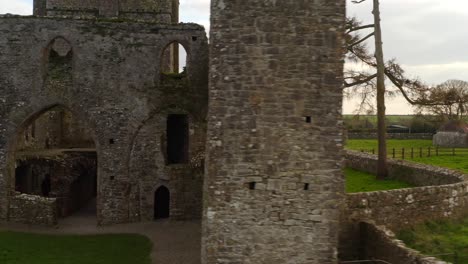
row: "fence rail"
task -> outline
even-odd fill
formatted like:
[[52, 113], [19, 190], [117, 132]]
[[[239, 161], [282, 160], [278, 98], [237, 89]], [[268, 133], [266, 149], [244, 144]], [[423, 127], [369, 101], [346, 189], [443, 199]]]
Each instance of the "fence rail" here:
[[[387, 156], [396, 159], [410, 159], [427, 157], [436, 156], [468, 156], [468, 148], [451, 148], [429, 147], [424, 148], [422, 147], [413, 147], [409, 148], [391, 148], [387, 149]], [[374, 148], [370, 149], [360, 149], [360, 151], [365, 153], [376, 154], [377, 150]]]

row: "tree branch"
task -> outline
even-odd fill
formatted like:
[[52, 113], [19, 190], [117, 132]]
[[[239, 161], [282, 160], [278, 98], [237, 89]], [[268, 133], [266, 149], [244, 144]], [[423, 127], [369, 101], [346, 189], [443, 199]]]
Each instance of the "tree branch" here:
[[360, 44], [368, 39], [373, 36], [374, 36], [374, 32], [373, 32], [369, 34], [365, 37], [358, 41], [348, 45], [348, 50], [353, 48], [355, 46]]
[[[354, 86], [369, 82], [370, 80], [374, 79], [377, 75], [378, 74], [374, 74], [372, 75], [367, 77], [363, 79], [356, 81], [352, 83], [347, 83], [345, 80], [344, 84], [344, 88], [348, 88]], [[351, 76], [350, 78], [352, 78]]]
[[346, 33], [346, 34], [350, 34], [349, 33], [364, 29], [370, 28], [374, 28], [374, 24], [369, 24], [367, 25], [355, 27], [352, 27], [352, 26], [347, 29], [349, 29]]

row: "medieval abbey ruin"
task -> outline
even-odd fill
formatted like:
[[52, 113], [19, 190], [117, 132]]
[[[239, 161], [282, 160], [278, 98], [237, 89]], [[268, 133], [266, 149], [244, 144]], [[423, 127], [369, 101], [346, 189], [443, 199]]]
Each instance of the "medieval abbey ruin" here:
[[[96, 224], [101, 225], [145, 221], [162, 218], [177, 220], [202, 219], [202, 263], [337, 263], [339, 215], [343, 198], [341, 104], [342, 98], [343, 36], [345, 16], [345, 0], [277, 1], [273, 0], [251, 1], [212, 0], [210, 44], [204, 29], [201, 25], [178, 22], [178, 0], [131, 1], [127, 0], [34, 0], [34, 17], [1, 16], [0, 24], [0, 219], [15, 222], [53, 225], [84, 207], [95, 207]], [[180, 70], [178, 51], [181, 47], [187, 51], [187, 66]]]

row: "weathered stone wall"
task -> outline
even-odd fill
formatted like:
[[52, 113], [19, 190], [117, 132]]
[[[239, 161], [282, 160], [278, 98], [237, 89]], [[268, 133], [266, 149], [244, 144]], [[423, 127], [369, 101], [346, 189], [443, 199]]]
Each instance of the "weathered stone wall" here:
[[428, 257], [423, 255], [419, 252], [409, 248], [401, 241], [396, 238], [393, 232], [382, 226], [375, 226], [373, 223], [361, 222], [359, 225], [361, 237], [360, 240], [360, 255], [359, 259], [375, 259], [387, 261], [388, 263], [403, 264], [448, 264], [433, 257]]
[[[128, 19], [149, 20], [164, 23], [172, 23], [172, 12], [178, 10], [173, 10], [173, 0], [87, 0], [34, 0], [34, 15], [43, 16], [53, 16], [81, 18], [112, 17], [118, 17], [122, 19]], [[175, 14], [176, 18], [179, 14]]]
[[211, 10], [210, 65], [210, 99], [208, 123], [206, 175], [204, 189], [203, 254], [202, 263], [336, 263], [339, 212], [343, 196], [342, 155], [342, 133], [341, 108], [342, 99], [343, 35], [345, 16], [345, 1], [231, 1], [213, 0]]
[[442, 147], [459, 148], [464, 148], [468, 147], [468, 136], [466, 133], [441, 131], [436, 133], [433, 137], [433, 145], [436, 146]]
[[89, 127], [86, 127], [84, 123], [76, 119], [71, 112], [64, 108], [57, 107], [46, 112], [33, 121], [29, 126], [25, 127], [24, 131], [18, 132], [23, 135], [18, 138], [17, 146], [17, 150], [57, 149], [72, 148], [95, 148], [92, 133]]
[[[387, 159], [388, 167], [388, 176], [390, 179], [394, 179], [406, 182], [411, 184], [414, 186], [430, 186], [443, 185], [457, 183], [464, 181], [466, 176], [463, 173], [448, 169], [429, 165], [401, 160]], [[373, 174], [377, 174], [377, 156], [366, 153], [348, 150], [346, 153], [345, 163], [347, 167]]]
[[[421, 139], [432, 140], [434, 134], [430, 133], [387, 133], [387, 139], [400, 139], [404, 140], [409, 139]], [[347, 133], [347, 139], [377, 139], [377, 133]]]
[[464, 182], [456, 184], [428, 187], [421, 187], [385, 191], [347, 194], [347, 207], [344, 213], [348, 219], [353, 221], [370, 219], [375, 221], [378, 225], [384, 225], [392, 230], [396, 231], [428, 220], [449, 218], [452, 217], [463, 216], [466, 212], [468, 204], [468, 183]]
[[[160, 25], [151, 23], [117, 22], [44, 18], [1, 17], [0, 60], [1, 69], [0, 86], [0, 168], [0, 219], [6, 219], [11, 198], [10, 193], [14, 188], [14, 171], [16, 144], [20, 132], [41, 114], [58, 105], [67, 108], [92, 131], [98, 158], [98, 223], [104, 224], [133, 221], [131, 213], [135, 204], [140, 211], [139, 202], [131, 202], [134, 197], [147, 197], [154, 194], [154, 189], [147, 190], [140, 187], [150, 184], [141, 178], [142, 171], [149, 172], [145, 177], [153, 179], [164, 177], [166, 166], [159, 153], [155, 159], [153, 150], [133, 156], [133, 149], [147, 141], [161, 138], [162, 131], [139, 138], [139, 130], [157, 120], [163, 120], [168, 113], [189, 113], [200, 118], [199, 124], [205, 123], [207, 91], [208, 53], [207, 39], [203, 27], [194, 24]], [[188, 52], [187, 71], [184, 89], [176, 90], [180, 86], [173, 83], [166, 85], [161, 75], [160, 64], [164, 47], [175, 41], [182, 43]], [[143, 160], [148, 157], [157, 164], [158, 170], [147, 171]], [[204, 136], [197, 136], [192, 141], [203, 140]], [[190, 189], [191, 179], [183, 189]], [[196, 130], [195, 134], [205, 134], [200, 130]], [[165, 151], [157, 147], [154, 151]], [[200, 188], [194, 185], [194, 192]], [[204, 125], [191, 124], [196, 127]]]
[[57, 224], [57, 206], [55, 198], [47, 198], [39, 196], [15, 193], [11, 198], [10, 203], [10, 208], [8, 218], [9, 222], [10, 221], [27, 224], [42, 225], [52, 226]]

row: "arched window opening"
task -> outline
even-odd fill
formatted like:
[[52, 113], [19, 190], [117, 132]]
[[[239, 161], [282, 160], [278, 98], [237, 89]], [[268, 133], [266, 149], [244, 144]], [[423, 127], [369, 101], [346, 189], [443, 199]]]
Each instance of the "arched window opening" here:
[[167, 164], [183, 164], [188, 162], [189, 158], [188, 152], [189, 150], [189, 120], [187, 115], [183, 114], [170, 114], [167, 119], [167, 145]]
[[45, 84], [48, 89], [53, 90], [58, 88], [64, 89], [68, 86], [72, 85], [72, 64], [73, 52], [72, 47], [68, 41], [61, 37], [58, 37], [51, 42], [47, 50], [48, 51], [47, 55], [48, 55], [46, 68], [46, 75]]
[[170, 215], [170, 194], [169, 189], [164, 186], [160, 186], [156, 191], [154, 195], [154, 219], [161, 219], [168, 218]]
[[162, 56], [161, 67], [161, 73], [167, 75], [174, 75], [172, 74], [181, 75], [186, 75], [187, 71], [187, 52], [184, 47], [184, 46], [177, 42], [173, 42], [167, 46], [163, 52]]
[[[56, 106], [34, 117], [22, 126], [17, 136], [15, 154], [16, 159], [15, 180], [15, 190], [20, 193], [57, 198], [58, 210], [60, 216], [67, 216], [88, 207], [96, 208], [95, 203], [97, 180], [97, 157], [94, 142], [90, 128], [68, 109], [61, 106]], [[25, 133], [29, 134], [29, 138], [23, 137]], [[95, 210], [87, 213], [95, 215]]]

